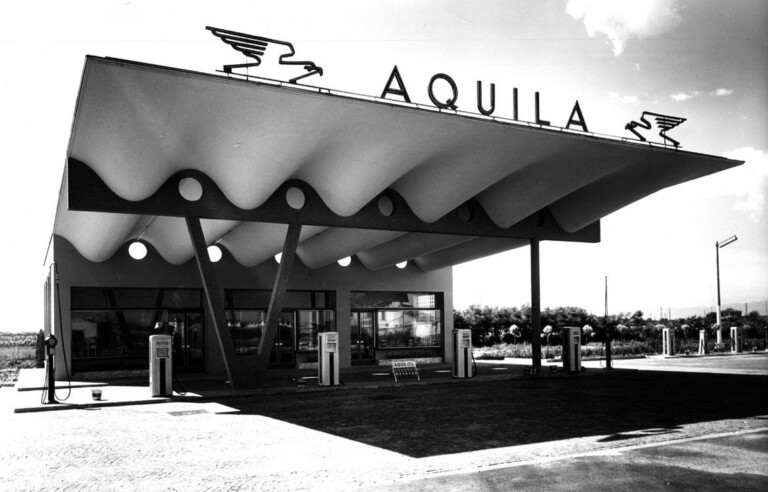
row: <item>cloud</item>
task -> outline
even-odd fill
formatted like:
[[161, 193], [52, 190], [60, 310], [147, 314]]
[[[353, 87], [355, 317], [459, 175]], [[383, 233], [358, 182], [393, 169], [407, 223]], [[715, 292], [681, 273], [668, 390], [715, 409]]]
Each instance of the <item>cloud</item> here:
[[631, 39], [645, 39], [663, 34], [671, 30], [680, 23], [682, 19], [675, 6], [675, 0], [568, 0], [566, 7], [566, 12], [577, 20], [582, 19], [590, 37], [601, 35], [605, 37], [611, 42], [614, 55], [618, 56], [624, 51], [627, 41]]
[[702, 94], [698, 91], [694, 91], [688, 94], [683, 92], [672, 94], [670, 97], [676, 102], [681, 102], [692, 99]]
[[733, 207], [738, 211], [749, 214], [753, 219], [758, 220], [761, 214], [765, 214], [767, 205], [766, 196], [768, 192], [768, 155], [766, 151], [749, 147], [744, 147], [725, 153], [726, 158], [745, 161], [743, 165], [697, 180], [696, 185], [702, 187], [700, 191], [703, 196], [733, 197], [735, 201]]
[[608, 96], [611, 103], [617, 103], [638, 104], [640, 99], [635, 95], [621, 95], [615, 92], [609, 92]]
[[707, 93], [703, 93], [699, 91], [685, 92], [680, 92], [670, 95], [671, 99], [676, 102], [681, 102], [685, 101], [704, 95], [715, 97], [723, 97], [732, 95], [734, 91], [730, 89], [722, 88], [717, 89]]
[[721, 97], [724, 96], [730, 96], [734, 91], [730, 89], [722, 88], [715, 89], [717, 90], [711, 92], [710, 95]]

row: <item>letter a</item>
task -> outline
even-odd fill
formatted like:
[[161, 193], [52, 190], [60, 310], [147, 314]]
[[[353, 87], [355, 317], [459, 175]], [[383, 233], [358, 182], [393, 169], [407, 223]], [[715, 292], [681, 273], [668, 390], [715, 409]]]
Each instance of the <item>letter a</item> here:
[[[391, 74], [382, 93], [381, 98], [384, 99], [386, 98], [386, 94], [392, 94], [403, 97], [406, 102], [411, 103], [409, 96], [405, 87], [398, 69], [396, 65], [395, 65]], [[395, 89], [391, 87], [392, 83], [396, 79], [399, 89]]]
[[[580, 108], [578, 101], [576, 101], [568, 122], [565, 129], [570, 129], [570, 125], [580, 126], [584, 132], [588, 132], [587, 126]], [[579, 119], [573, 119], [575, 114]]]

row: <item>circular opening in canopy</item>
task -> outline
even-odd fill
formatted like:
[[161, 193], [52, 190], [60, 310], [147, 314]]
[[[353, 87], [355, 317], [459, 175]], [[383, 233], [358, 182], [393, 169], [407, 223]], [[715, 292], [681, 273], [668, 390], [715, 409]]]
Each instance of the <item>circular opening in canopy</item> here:
[[223, 254], [221, 248], [214, 244], [214, 245], [209, 246], [207, 249], [209, 257], [211, 262], [217, 262], [221, 260]]
[[345, 267], [349, 266], [351, 263], [351, 257], [349, 256], [343, 258], [338, 260], [337, 262], [340, 266]]
[[306, 198], [303, 191], [296, 187], [290, 187], [286, 192], [286, 201], [290, 207], [296, 210], [299, 210], [303, 208], [306, 202]]
[[202, 196], [203, 192], [202, 186], [200, 182], [193, 178], [188, 177], [180, 180], [179, 185], [179, 192], [183, 198], [189, 201], [195, 201], [199, 200]]
[[130, 244], [128, 250], [129, 254], [133, 259], [137, 260], [141, 260], [145, 258], [147, 254], [147, 248], [144, 244], [139, 241], [135, 241]]
[[379, 212], [384, 216], [388, 217], [394, 214], [395, 208], [394, 202], [388, 196], [382, 195], [379, 199], [377, 204]]
[[464, 222], [469, 222], [474, 219], [475, 212], [473, 207], [469, 204], [465, 203], [460, 206], [458, 210], [458, 215], [460, 220]]

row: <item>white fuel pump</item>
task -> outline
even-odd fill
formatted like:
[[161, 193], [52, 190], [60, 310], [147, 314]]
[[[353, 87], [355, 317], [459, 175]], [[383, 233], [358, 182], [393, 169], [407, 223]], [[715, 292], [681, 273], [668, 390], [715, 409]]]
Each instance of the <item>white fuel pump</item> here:
[[338, 332], [325, 332], [319, 334], [318, 353], [318, 384], [322, 386], [335, 386], [339, 385], [339, 369]]
[[662, 351], [663, 355], [668, 356], [675, 355], [675, 342], [674, 329], [668, 328], [663, 328], [662, 333]]
[[173, 337], [169, 335], [158, 335], [149, 336], [149, 366], [150, 384], [151, 396], [172, 396], [172, 366], [173, 344]]
[[730, 328], [731, 348], [731, 353], [740, 353], [743, 351], [742, 328], [741, 326], [733, 326]]
[[455, 329], [453, 332], [454, 353], [453, 364], [453, 378], [469, 378], [473, 377], [472, 362], [473, 364], [472, 352], [471, 329]]
[[563, 353], [562, 351], [563, 368], [564, 372], [576, 372], [581, 371], [581, 332], [579, 327], [564, 327], [562, 331], [563, 341]]

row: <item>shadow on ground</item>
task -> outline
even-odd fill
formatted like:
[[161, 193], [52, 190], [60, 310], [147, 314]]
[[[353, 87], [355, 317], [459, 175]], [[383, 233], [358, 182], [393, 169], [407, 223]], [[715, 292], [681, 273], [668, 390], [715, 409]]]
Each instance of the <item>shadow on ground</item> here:
[[421, 457], [597, 435], [607, 435], [606, 441], [626, 441], [651, 434], [676, 433], [682, 424], [768, 415], [767, 376], [617, 371], [598, 375], [520, 380], [454, 383], [314, 392], [254, 396], [222, 400], [223, 404], [237, 409], [241, 414], [266, 416], [415, 457]]

